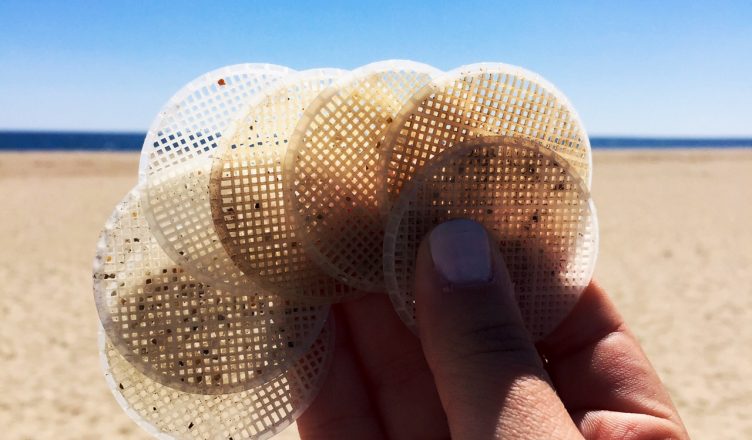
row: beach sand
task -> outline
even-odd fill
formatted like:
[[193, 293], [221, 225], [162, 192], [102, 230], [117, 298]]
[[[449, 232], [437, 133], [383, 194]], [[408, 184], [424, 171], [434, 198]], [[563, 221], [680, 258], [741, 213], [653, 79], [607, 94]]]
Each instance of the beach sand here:
[[[593, 193], [599, 213], [601, 238], [596, 276], [611, 294], [671, 392], [693, 438], [752, 438], [752, 351], [752, 150], [597, 151], [594, 156]], [[87, 153], [4, 153], [0, 155], [0, 242], [4, 246], [0, 256], [0, 397], [0, 436], [9, 439], [48, 439], [149, 438], [120, 410], [102, 377], [97, 351], [97, 317], [91, 292], [91, 265], [98, 233], [117, 202], [136, 183], [137, 154]], [[296, 438], [294, 426], [278, 438]]]

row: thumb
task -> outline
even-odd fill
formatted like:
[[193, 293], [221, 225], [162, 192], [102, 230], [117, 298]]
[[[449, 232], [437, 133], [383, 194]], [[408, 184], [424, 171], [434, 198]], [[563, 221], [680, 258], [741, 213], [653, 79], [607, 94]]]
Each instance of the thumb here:
[[508, 272], [501, 257], [482, 226], [474, 221], [459, 219], [440, 224], [423, 240], [418, 253], [415, 290], [417, 322], [425, 356], [433, 373], [442, 404], [446, 413], [453, 439], [497, 439], [582, 438], [551, 385], [532, 341], [524, 326], [517, 306]]

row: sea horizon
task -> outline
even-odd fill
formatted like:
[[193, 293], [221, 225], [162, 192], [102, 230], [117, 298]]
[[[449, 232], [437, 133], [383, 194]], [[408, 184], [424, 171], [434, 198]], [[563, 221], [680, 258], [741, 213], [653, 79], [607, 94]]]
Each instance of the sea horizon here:
[[[35, 130], [0, 130], [0, 151], [141, 151], [146, 132], [132, 131], [91, 131]], [[616, 136], [592, 135], [590, 139], [592, 149], [671, 149], [728, 148], [752, 148], [752, 137], [740, 137], [736, 136], [720, 137], [666, 136]]]

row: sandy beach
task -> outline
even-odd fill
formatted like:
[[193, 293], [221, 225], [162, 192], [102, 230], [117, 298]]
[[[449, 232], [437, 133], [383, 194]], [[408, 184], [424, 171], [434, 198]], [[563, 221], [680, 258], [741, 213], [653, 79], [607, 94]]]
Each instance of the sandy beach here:
[[[752, 438], [752, 286], [752, 149], [744, 150], [597, 151], [594, 156], [593, 193], [599, 213], [601, 237], [596, 275], [613, 297], [667, 385], [693, 438]], [[97, 317], [91, 292], [91, 264], [99, 230], [117, 202], [136, 182], [138, 155], [106, 153], [1, 153], [0, 158], [0, 199], [2, 203], [0, 270], [0, 370], [5, 374], [0, 384], [0, 436], [7, 439], [148, 439], [117, 405], [101, 374], [96, 341]], [[293, 426], [277, 439], [298, 438]]]

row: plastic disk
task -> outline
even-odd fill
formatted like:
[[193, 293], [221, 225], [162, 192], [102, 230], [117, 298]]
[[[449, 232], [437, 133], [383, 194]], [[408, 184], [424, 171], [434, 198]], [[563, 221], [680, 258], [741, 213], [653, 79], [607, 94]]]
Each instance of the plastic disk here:
[[211, 208], [216, 232], [233, 262], [255, 283], [287, 298], [300, 298], [309, 301], [339, 301], [358, 293], [324, 273], [308, 256], [299, 238], [295, 223], [289, 220], [289, 212], [284, 202], [283, 186], [287, 183], [282, 170], [282, 162], [292, 133], [303, 112], [317, 95], [346, 72], [338, 69], [315, 69], [292, 74], [269, 87], [249, 105], [248, 112], [240, 117], [235, 128], [224, 137], [213, 160], [210, 187]]
[[415, 305], [413, 291], [415, 260], [419, 244], [423, 238], [434, 226], [453, 218], [469, 218], [483, 224], [499, 248], [514, 284], [516, 298], [527, 328], [536, 340], [545, 336], [567, 315], [592, 277], [597, 251], [598, 234], [596, 213], [587, 188], [571, 166], [559, 156], [537, 142], [515, 137], [489, 137], [467, 141], [434, 157], [430, 163], [416, 174], [391, 211], [384, 242], [384, 268], [387, 290], [399, 315], [410, 328], [415, 330]]
[[233, 123], [239, 111], [244, 108], [249, 99], [275, 81], [293, 72], [290, 68], [276, 65], [247, 63], [223, 67], [204, 74], [188, 83], [169, 99], [153, 121], [147, 133], [140, 157], [139, 175], [141, 182], [152, 175], [158, 175], [174, 167], [210, 156], [223, 132]]
[[141, 156], [140, 174], [141, 182], [145, 182], [144, 197], [146, 212], [154, 235], [165, 250], [175, 261], [190, 269], [192, 273], [203, 282], [236, 284], [245, 282], [242, 275], [227, 255], [214, 231], [209, 199], [209, 184], [212, 156], [220, 139], [253, 97], [277, 80], [292, 72], [285, 67], [260, 64], [241, 64], [212, 71], [191, 82], [169, 100], [157, 117], [147, 134]]
[[277, 374], [297, 361], [308, 349], [319, 334], [328, 314], [328, 306], [317, 306], [292, 302], [272, 294], [226, 286], [218, 288], [200, 283], [167, 256], [150, 233], [142, 211], [138, 189], [133, 189], [118, 206], [101, 234], [94, 265], [94, 294], [99, 316], [109, 338], [127, 361], [155, 381], [186, 392], [201, 394], [216, 394], [247, 389]]
[[331, 88], [320, 94], [303, 115], [293, 134], [284, 164], [283, 173], [291, 184], [284, 187], [287, 204], [294, 212], [294, 220], [301, 223], [302, 237], [308, 253], [328, 273], [337, 279], [356, 288], [368, 291], [383, 291], [383, 276], [381, 264], [381, 248], [383, 233], [383, 210], [378, 199], [384, 180], [380, 167], [384, 135], [399, 111], [412, 95], [431, 81], [440, 72], [428, 65], [407, 61], [384, 61], [358, 68], [335, 83]]
[[217, 395], [207, 395], [193, 394], [166, 387], [141, 373], [100, 333], [100, 357], [107, 381], [118, 403], [135, 422], [149, 433], [159, 438], [204, 439], [267, 439], [281, 431], [299, 417], [313, 400], [320, 389], [330, 364], [333, 352], [334, 325], [328, 324], [305, 356], [300, 359], [288, 370], [253, 388], [240, 392]]
[[590, 188], [591, 168], [591, 155], [589, 139], [578, 115], [566, 97], [550, 83], [535, 73], [512, 65], [483, 63], [460, 67], [444, 74], [419, 93], [405, 106], [387, 135], [385, 143], [388, 149], [384, 154], [387, 185], [381, 188], [390, 194], [381, 197], [393, 201], [415, 172], [437, 154], [467, 139], [480, 136], [505, 135], [519, 136], [539, 141], [542, 145], [563, 157]]

